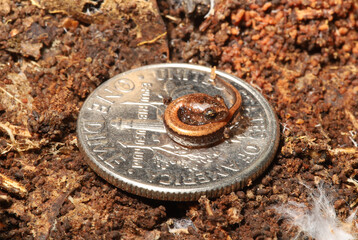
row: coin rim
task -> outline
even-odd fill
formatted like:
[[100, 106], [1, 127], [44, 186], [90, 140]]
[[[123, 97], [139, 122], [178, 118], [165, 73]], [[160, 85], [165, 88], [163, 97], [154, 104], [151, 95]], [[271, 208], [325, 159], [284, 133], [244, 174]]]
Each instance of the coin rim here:
[[[237, 83], [249, 90], [252, 95], [259, 101], [268, 117], [268, 126], [272, 125], [274, 138], [270, 145], [267, 147], [268, 151], [260, 159], [256, 159], [255, 162], [233, 179], [232, 177], [222, 179], [218, 182], [213, 184], [212, 186], [208, 185], [195, 187], [191, 186], [187, 187], [178, 187], [172, 188], [165, 186], [159, 186], [148, 183], [142, 183], [132, 179], [127, 178], [108, 170], [102, 164], [98, 164], [91, 160], [91, 153], [87, 154], [83, 143], [83, 138], [80, 134], [80, 120], [83, 112], [81, 107], [77, 122], [77, 140], [79, 148], [89, 166], [100, 176], [115, 186], [127, 192], [151, 199], [177, 201], [193, 201], [199, 199], [203, 194], [210, 198], [217, 197], [221, 195], [226, 194], [238, 189], [242, 188], [253, 181], [266, 170], [273, 160], [279, 144], [279, 138], [280, 134], [278, 120], [269, 103], [256, 89], [241, 79], [216, 69], [216, 74], [229, 80]], [[115, 78], [119, 78], [134, 72], [146, 70], [151, 70], [159, 68], [182, 68], [199, 71], [211, 74], [211, 68], [203, 66], [183, 63], [165, 63], [159, 64], [148, 65], [124, 72], [109, 79], [101, 85]], [[95, 94], [100, 85], [88, 97], [82, 106], [85, 106], [87, 101]]]

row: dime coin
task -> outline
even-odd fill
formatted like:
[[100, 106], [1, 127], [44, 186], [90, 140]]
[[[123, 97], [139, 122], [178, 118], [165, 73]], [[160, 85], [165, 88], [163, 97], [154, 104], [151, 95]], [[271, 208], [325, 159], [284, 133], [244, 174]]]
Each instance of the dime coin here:
[[196, 149], [186, 148], [174, 142], [168, 137], [162, 118], [166, 107], [163, 103], [163, 98], [171, 97], [175, 99], [186, 94], [200, 92], [223, 97], [229, 108], [233, 104], [231, 99], [224, 90], [212, 84], [210, 77], [211, 68], [187, 64], [159, 64], [138, 68], [118, 75], [101, 84], [87, 99], [84, 103], [79, 114], [77, 126], [78, 144], [88, 163], [95, 172], [112, 184], [128, 192], [149, 198], [162, 200], [183, 201], [197, 200], [202, 195], [209, 197], [215, 197], [243, 187], [262, 173], [272, 161], [278, 146], [279, 138], [279, 128], [275, 114], [268, 103], [261, 94], [247, 83], [227, 73], [216, 71], [217, 75], [234, 86], [240, 91], [242, 98], [242, 107], [241, 111], [243, 126], [234, 136], [212, 147]]

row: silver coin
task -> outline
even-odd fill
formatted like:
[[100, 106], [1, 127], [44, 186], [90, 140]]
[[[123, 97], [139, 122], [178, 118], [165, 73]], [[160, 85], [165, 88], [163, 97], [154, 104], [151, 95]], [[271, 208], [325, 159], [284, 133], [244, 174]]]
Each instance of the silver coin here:
[[211, 68], [187, 64], [159, 64], [138, 68], [118, 75], [105, 82], [100, 86], [87, 98], [80, 111], [77, 125], [78, 144], [89, 165], [99, 175], [114, 185], [130, 193], [154, 199], [180, 201], [189, 201], [198, 199], [202, 195], [209, 197], [215, 197], [243, 187], [261, 174], [270, 164], [278, 147], [279, 137], [279, 128], [276, 117], [269, 104], [259, 92], [242, 80], [221, 71], [216, 71], [216, 74], [236, 87], [242, 95], [242, 110], [241, 114], [248, 124], [238, 133], [217, 145], [208, 148], [190, 149], [177, 144], [168, 137], [162, 118], [166, 107], [163, 103], [163, 98], [172, 97], [173, 99], [190, 93], [201, 92], [211, 95], [222, 95], [229, 108], [233, 104], [231, 99], [226, 94], [224, 90], [212, 84], [210, 77]]

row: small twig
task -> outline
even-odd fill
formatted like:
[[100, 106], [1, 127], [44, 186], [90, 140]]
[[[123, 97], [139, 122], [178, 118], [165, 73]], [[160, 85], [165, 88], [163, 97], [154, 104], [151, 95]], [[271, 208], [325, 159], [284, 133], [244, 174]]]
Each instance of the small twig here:
[[181, 19], [170, 15], [165, 15], [166, 19], [167, 17], [168, 19], [173, 21], [174, 22], [181, 22]]
[[1, 86], [0, 89], [1, 90], [6, 94], [22, 105], [24, 105], [24, 103], [23, 103], [18, 99], [3, 88]]
[[[20, 142], [16, 141], [14, 135], [13, 130], [14, 130], [16, 126], [11, 125], [8, 123], [3, 124], [3, 123], [0, 122], [0, 128], [1, 128], [6, 131], [7, 134], [9, 135], [11, 142], [6, 149], [1, 152], [0, 153], [1, 155], [12, 150], [10, 149], [14, 149], [20, 153], [26, 151], [30, 149], [38, 148], [39, 146], [39, 144], [28, 139], [26, 138], [24, 141], [26, 142]], [[19, 133], [15, 133], [15, 134], [26, 137], [30, 137], [31, 135], [27, 132], [26, 131], [22, 133], [24, 134]]]
[[350, 140], [351, 140], [355, 147], [358, 147], [358, 144], [354, 139], [356, 135], [356, 132], [351, 130], [352, 131], [349, 131], [350, 136], [348, 136]]
[[358, 121], [355, 117], [349, 110], [345, 109], [345, 113], [348, 117], [352, 123], [355, 129], [358, 130]]
[[12, 132], [11, 129], [4, 124], [0, 122], [0, 127], [6, 131], [9, 136], [12, 143], [15, 144], [16, 144], [16, 141]]
[[5, 130], [9, 133], [12, 133], [13, 136], [20, 136], [30, 138], [31, 136], [31, 134], [26, 127], [22, 126], [19, 126], [13, 125], [8, 122], [7, 122], [4, 124], [0, 122], [0, 127], [4, 126], [5, 128], [3, 129], [7, 128], [7, 130]]
[[214, 215], [212, 209], [210, 205], [210, 200], [208, 199], [204, 196], [203, 196], [199, 199], [199, 203], [204, 204], [206, 212], [207, 212], [208, 216], [212, 216]]
[[214, 80], [216, 77], [216, 66], [214, 66], [211, 68], [210, 79]]
[[57, 217], [59, 214], [61, 208], [66, 200], [74, 190], [78, 188], [84, 178], [82, 177], [81, 177], [78, 182], [73, 185], [66, 190], [66, 191], [59, 193], [59, 196], [50, 203], [51, 204], [47, 210], [44, 214], [45, 214], [46, 221], [42, 230], [38, 232], [38, 238], [36, 239], [48, 239], [51, 234], [51, 232], [55, 230], [56, 229]]
[[358, 181], [352, 178], [348, 178], [347, 181], [348, 182], [354, 184], [358, 191]]
[[345, 154], [354, 154], [358, 152], [358, 149], [356, 148], [337, 148], [329, 150], [330, 153], [334, 155], [337, 155], [342, 153]]
[[161, 34], [154, 38], [154, 39], [146, 41], [141, 42], [137, 44], [137, 46], [141, 46], [147, 44], [151, 44], [155, 42], [159, 39], [163, 37], [168, 33], [166, 32], [165, 32]]
[[215, 11], [214, 9], [215, 5], [215, 0], [210, 0], [210, 8], [208, 12], [204, 17], [204, 18], [208, 18], [210, 16], [214, 15]]
[[213, 216], [213, 212], [210, 205], [210, 202], [207, 198], [205, 201], [205, 208], [207, 212], [207, 213], [209, 216]]
[[28, 192], [24, 186], [23, 186], [18, 182], [14, 180], [13, 180], [6, 176], [0, 173], [0, 188], [6, 191], [22, 198], [24, 198], [28, 193]]

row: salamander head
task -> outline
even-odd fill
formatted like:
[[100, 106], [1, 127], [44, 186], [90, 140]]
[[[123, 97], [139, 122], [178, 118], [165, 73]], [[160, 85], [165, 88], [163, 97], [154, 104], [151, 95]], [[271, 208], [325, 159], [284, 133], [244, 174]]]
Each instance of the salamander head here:
[[202, 125], [215, 122], [223, 121], [227, 118], [229, 111], [222, 97], [220, 96], [216, 96], [214, 97], [206, 94], [198, 93], [190, 94], [183, 97], [186, 99], [180, 99], [185, 102], [183, 103], [178, 111], [178, 116], [181, 121], [186, 124], [191, 125]]

